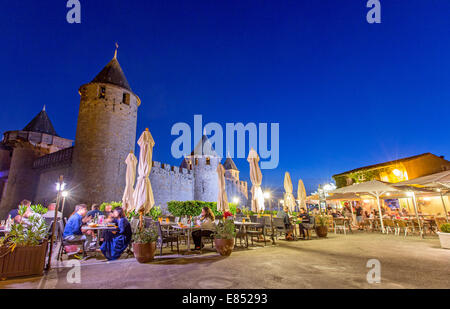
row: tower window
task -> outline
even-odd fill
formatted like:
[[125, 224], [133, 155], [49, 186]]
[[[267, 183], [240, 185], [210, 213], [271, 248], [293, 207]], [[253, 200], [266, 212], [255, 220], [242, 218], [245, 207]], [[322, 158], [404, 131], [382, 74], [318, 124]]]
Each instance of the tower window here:
[[123, 93], [123, 97], [122, 102], [123, 103], [127, 105], [131, 104], [130, 103], [130, 95], [127, 93]]
[[208, 156], [206, 159], [206, 165], [210, 165], [210, 159]]
[[102, 99], [100, 98], [105, 98], [106, 96], [106, 87], [102, 86], [100, 89], [99, 98]]
[[198, 159], [196, 157], [195, 162], [196, 167], [198, 164]]

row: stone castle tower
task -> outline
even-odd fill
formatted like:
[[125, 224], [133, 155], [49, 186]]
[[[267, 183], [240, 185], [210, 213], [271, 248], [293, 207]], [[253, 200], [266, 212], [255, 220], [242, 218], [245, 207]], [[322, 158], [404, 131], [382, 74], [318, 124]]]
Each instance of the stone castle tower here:
[[72, 166], [73, 173], [72, 190], [75, 196], [81, 197], [84, 203], [98, 203], [104, 201], [121, 200], [125, 183], [126, 166], [124, 161], [129, 152], [135, 149], [137, 122], [137, 111], [140, 104], [140, 99], [132, 90], [117, 59], [117, 49], [114, 57], [98, 75], [91, 82], [80, 87], [79, 92], [81, 96]]
[[[58, 136], [47, 114], [44, 107], [22, 130], [8, 131], [4, 133], [4, 137], [0, 146], [0, 187], [1, 191], [0, 216], [5, 217], [8, 211], [17, 206], [20, 201], [26, 198], [32, 200], [34, 197], [39, 185], [39, 172], [35, 167], [35, 161], [40, 157], [52, 154], [72, 146], [72, 141]], [[48, 190], [54, 190], [55, 179]]]
[[194, 184], [194, 200], [213, 202], [217, 201], [218, 195], [218, 183], [217, 168], [221, 160], [221, 159], [214, 150], [210, 142], [204, 134], [201, 141], [197, 145], [191, 155], [186, 157], [181, 167], [193, 170]]

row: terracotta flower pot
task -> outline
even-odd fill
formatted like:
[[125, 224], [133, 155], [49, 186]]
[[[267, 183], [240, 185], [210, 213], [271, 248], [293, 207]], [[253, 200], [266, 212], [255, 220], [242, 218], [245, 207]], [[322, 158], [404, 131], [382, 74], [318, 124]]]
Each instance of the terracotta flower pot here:
[[132, 243], [134, 255], [136, 259], [139, 263], [146, 263], [152, 261], [154, 258], [156, 250], [156, 242], [152, 242], [152, 243]]
[[233, 250], [234, 246], [234, 239], [214, 239], [215, 243], [216, 251], [222, 256], [230, 256]]
[[316, 226], [316, 233], [318, 237], [327, 237], [328, 229], [328, 227], [326, 226]]

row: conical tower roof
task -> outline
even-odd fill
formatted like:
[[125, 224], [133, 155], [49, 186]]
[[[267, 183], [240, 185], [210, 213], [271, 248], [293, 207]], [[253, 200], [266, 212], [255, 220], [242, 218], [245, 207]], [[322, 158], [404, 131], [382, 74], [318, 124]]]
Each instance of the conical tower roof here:
[[206, 135], [203, 135], [201, 141], [199, 141], [191, 155], [200, 155], [205, 156], [218, 157], [218, 156], [213, 147], [211, 143]]
[[132, 92], [131, 88], [119, 63], [117, 59], [116, 54], [114, 57], [103, 69], [92, 81], [91, 83], [103, 83], [116, 85], [128, 90]]
[[44, 107], [41, 112], [36, 115], [31, 121], [31, 122], [27, 124], [23, 130], [24, 131], [43, 133], [48, 134], [54, 136], [58, 136], [47, 114], [44, 105]]
[[226, 171], [227, 170], [238, 170], [238, 169], [235, 164], [233, 160], [228, 156], [223, 165]]

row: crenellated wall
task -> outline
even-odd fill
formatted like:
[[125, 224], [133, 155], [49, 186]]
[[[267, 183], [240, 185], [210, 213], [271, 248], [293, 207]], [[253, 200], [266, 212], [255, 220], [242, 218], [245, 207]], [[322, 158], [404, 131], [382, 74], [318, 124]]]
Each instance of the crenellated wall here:
[[164, 164], [154, 161], [150, 176], [155, 202], [155, 206], [161, 206], [162, 210], [166, 212], [167, 210], [167, 202], [172, 201], [183, 201], [194, 200], [194, 178], [192, 172], [184, 168], [180, 168], [176, 166], [171, 166], [168, 164]]

